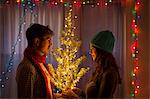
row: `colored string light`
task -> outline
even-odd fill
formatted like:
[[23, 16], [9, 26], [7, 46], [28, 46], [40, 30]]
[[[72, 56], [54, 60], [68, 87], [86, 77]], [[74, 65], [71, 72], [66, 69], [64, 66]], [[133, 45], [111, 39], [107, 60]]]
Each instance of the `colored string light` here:
[[[91, 7], [100, 6], [100, 3], [103, 2], [103, 0], [97, 1], [93, 0], [95, 1], [88, 1], [90, 0], [86, 1], [88, 0], [78, 1], [75, 0], [70, 2], [68, 1], [69, 2], [64, 2], [64, 0], [59, 0], [61, 1], [57, 0], [59, 1], [49, 0], [16, 0], [17, 5], [18, 4], [22, 4], [23, 8], [24, 7], [27, 5], [24, 3], [28, 3], [28, 5], [29, 5], [33, 3], [37, 4], [40, 3], [52, 6], [55, 5], [55, 6], [63, 4], [65, 7], [69, 7], [73, 5], [73, 4], [77, 4], [74, 6], [79, 7], [81, 7], [83, 5], [91, 5]], [[114, 1], [110, 0], [104, 0], [104, 4], [106, 6], [107, 6]], [[2, 2], [2, 3], [6, 4], [4, 3], [9, 4], [10, 4], [10, 1], [12, 0], [6, 0], [6, 2]], [[137, 5], [140, 5], [140, 2], [137, 2]], [[30, 8], [34, 7], [31, 5]]]
[[131, 54], [133, 62], [133, 68], [132, 72], [133, 70], [131, 77], [132, 75], [131, 80], [132, 80], [131, 83], [131, 98], [135, 98], [137, 94], [138, 94], [140, 89], [138, 88], [140, 88], [139, 83], [138, 77], [139, 65], [139, 60], [138, 55], [139, 53], [138, 48], [138, 44], [139, 40], [138, 39], [139, 27], [138, 22], [140, 18], [138, 14], [140, 13], [138, 13], [140, 6], [140, 0], [135, 0], [134, 2], [134, 6], [132, 12], [133, 20], [132, 18], [131, 27], [131, 33], [130, 31], [132, 39], [131, 50]]
[[[21, 3], [24, 8], [26, 5], [25, 3], [29, 3], [27, 4], [29, 5], [34, 2], [37, 3], [43, 2], [41, 3], [44, 4], [51, 4], [51, 6], [56, 5], [54, 6], [62, 4], [66, 7], [71, 7], [69, 6], [74, 4], [74, 6], [78, 7], [78, 8], [82, 6], [82, 5], [86, 5], [87, 4], [92, 6], [90, 7], [94, 7], [95, 5], [100, 6], [100, 2], [103, 2], [101, 1], [90, 1], [84, 0], [86, 1], [82, 0], [84, 1], [77, 1], [75, 0], [71, 2], [65, 2], [62, 0], [58, 1], [50, 0], [32, 0], [34, 1], [30, 0], [32, 1], [26, 0], [16, 0], [16, 1], [19, 5]], [[108, 4], [114, 2], [111, 0], [106, 0], [104, 4], [106, 6], [108, 6]], [[138, 1], [137, 4], [140, 4]], [[31, 8], [33, 7], [31, 6], [30, 6]], [[8, 2], [10, 2], [9, 0]]]
[[6, 82], [4, 81], [9, 79], [7, 76], [7, 74], [12, 72], [12, 70], [14, 63], [14, 58], [16, 57], [14, 57], [16, 54], [16, 50], [15, 52], [16, 46], [18, 43], [19, 42], [22, 40], [20, 39], [22, 34], [21, 29], [22, 31], [22, 25], [25, 25], [23, 24], [24, 22], [24, 18], [26, 14], [25, 15], [25, 11], [24, 9], [22, 17], [20, 17], [20, 22], [18, 23], [20, 23], [18, 27], [19, 29], [19, 31], [16, 42], [15, 42], [13, 46], [12, 44], [11, 51], [9, 58], [9, 61], [7, 65], [6, 63], [7, 67], [6, 65], [7, 69], [4, 73], [4, 70], [0, 76], [1, 81], [0, 79], [1, 84], [1, 88], [4, 88], [5, 86], [4, 82]]
[[[22, 39], [21, 41], [22, 35], [22, 30], [26, 24], [25, 19], [25, 18], [28, 14], [27, 13], [28, 10], [26, 9], [30, 9], [31, 10], [30, 12], [32, 15], [33, 9], [30, 8], [32, 8], [36, 9], [34, 7], [26, 6], [29, 5], [33, 6], [31, 5], [36, 6], [32, 4], [34, 4], [34, 3], [30, 1], [23, 4], [19, 3], [20, 1], [18, 0], [17, 1], [17, 3], [23, 6], [23, 12], [21, 16], [20, 17], [18, 29], [19, 29], [19, 32], [17, 36], [17, 40], [15, 42], [11, 47], [11, 49], [9, 58], [8, 65], [7, 63], [5, 67], [7, 67], [6, 71], [2, 71], [2, 73], [0, 75], [0, 88], [5, 88], [6, 85], [5, 82], [6, 81], [9, 79], [8, 74], [10, 74], [12, 71], [14, 65], [14, 61], [16, 53], [16, 47], [18, 43], [21, 43]], [[31, 20], [33, 21], [31, 22], [35, 22], [36, 20], [34, 19], [36, 19], [38, 15], [36, 11], [35, 13]], [[20, 2], [25, 2], [24, 0], [20, 0], [22, 1]]]

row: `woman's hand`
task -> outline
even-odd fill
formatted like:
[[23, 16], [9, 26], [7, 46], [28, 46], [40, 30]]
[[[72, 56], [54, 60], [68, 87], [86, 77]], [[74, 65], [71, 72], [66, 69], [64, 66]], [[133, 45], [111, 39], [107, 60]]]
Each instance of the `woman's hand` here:
[[75, 87], [71, 90], [76, 94], [79, 95], [81, 91], [79, 88]]
[[63, 90], [62, 95], [67, 98], [77, 98], [79, 96], [77, 94], [70, 89], [71, 90], [64, 91]]

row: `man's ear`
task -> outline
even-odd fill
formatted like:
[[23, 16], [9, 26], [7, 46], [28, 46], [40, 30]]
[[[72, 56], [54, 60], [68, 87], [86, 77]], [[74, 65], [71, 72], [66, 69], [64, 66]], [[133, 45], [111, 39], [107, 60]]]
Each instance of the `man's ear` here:
[[33, 46], [36, 47], [38, 47], [40, 44], [40, 39], [38, 38], [34, 38], [33, 42]]

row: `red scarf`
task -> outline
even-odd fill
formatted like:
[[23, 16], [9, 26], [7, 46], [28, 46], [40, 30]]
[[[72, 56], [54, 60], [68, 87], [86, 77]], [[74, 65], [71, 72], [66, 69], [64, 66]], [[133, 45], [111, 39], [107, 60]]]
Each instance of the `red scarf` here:
[[26, 48], [24, 52], [24, 56], [25, 56], [32, 61], [35, 65], [36, 66], [39, 68], [44, 78], [46, 86], [47, 98], [49, 99], [53, 99], [52, 90], [50, 82], [50, 75], [45, 66], [44, 65], [46, 59], [46, 55], [41, 56], [40, 54], [36, 52], [33, 48]]

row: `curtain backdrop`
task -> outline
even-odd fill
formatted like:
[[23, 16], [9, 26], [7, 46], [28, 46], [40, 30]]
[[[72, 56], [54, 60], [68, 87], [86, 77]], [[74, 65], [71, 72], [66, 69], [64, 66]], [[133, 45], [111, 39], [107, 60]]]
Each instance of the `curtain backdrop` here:
[[[17, 90], [15, 78], [17, 66], [23, 57], [23, 52], [27, 45], [25, 34], [26, 29], [30, 26], [31, 23], [39, 23], [45, 25], [49, 25], [50, 29], [54, 30], [53, 43], [53, 48], [58, 47], [59, 47], [60, 43], [59, 44], [59, 39], [61, 32], [63, 29], [65, 24], [64, 20], [67, 14], [67, 12], [68, 8], [63, 6], [64, 5], [51, 6], [43, 5], [39, 5], [35, 7], [32, 14], [30, 10], [24, 9], [16, 5], [5, 4], [0, 6], [0, 72], [5, 71], [6, 71], [9, 63], [9, 60], [11, 56], [12, 47], [14, 47], [15, 52], [13, 60], [13, 63], [12, 72], [6, 74], [7, 80], [1, 83], [5, 85], [5, 87], [0, 89], [1, 91], [1, 97], [6, 98], [13, 97], [13, 98], [17, 97]], [[80, 49], [78, 53], [78, 56], [85, 55], [87, 56], [86, 60], [81, 63], [79, 67], [89, 67], [93, 69], [90, 55], [89, 54], [89, 44], [91, 39], [94, 35], [100, 31], [104, 30], [108, 30], [112, 31], [115, 36], [116, 40], [114, 51], [113, 53], [117, 61], [119, 68], [121, 76], [122, 78], [124, 73], [123, 66], [123, 31], [123, 19], [122, 8], [121, 3], [115, 3], [108, 6], [99, 6], [83, 5], [80, 7], [73, 6], [73, 24], [76, 28], [74, 31], [75, 33], [79, 38], [82, 42]], [[85, 89], [85, 83], [91, 74], [91, 71], [85, 75], [80, 81], [78, 85], [81, 89]], [[123, 97], [123, 85], [121, 84], [117, 89], [115, 96], [116, 97]], [[54, 57], [50, 54], [49, 56], [48, 54], [47, 62], [54, 64], [55, 67], [57, 63]]]

